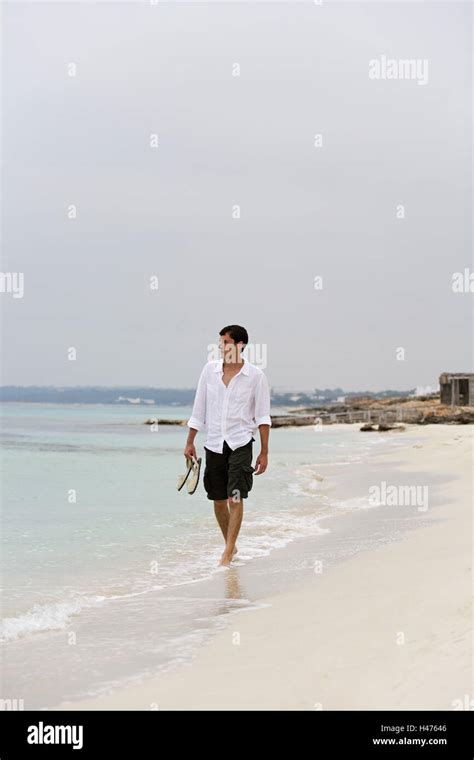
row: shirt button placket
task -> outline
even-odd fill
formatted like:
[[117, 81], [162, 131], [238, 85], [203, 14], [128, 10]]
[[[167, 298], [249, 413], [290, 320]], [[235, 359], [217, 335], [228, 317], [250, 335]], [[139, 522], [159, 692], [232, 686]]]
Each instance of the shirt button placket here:
[[227, 433], [226, 426], [227, 407], [228, 405], [227, 386], [224, 391], [224, 398], [222, 410], [221, 425], [222, 435], [224, 441]]

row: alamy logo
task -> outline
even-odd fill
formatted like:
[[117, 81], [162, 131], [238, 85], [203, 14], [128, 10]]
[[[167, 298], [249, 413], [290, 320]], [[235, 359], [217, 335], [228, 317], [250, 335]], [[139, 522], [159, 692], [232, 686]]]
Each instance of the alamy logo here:
[[419, 511], [427, 511], [428, 507], [428, 486], [401, 486], [389, 485], [383, 480], [380, 485], [375, 485], [369, 488], [369, 497], [368, 501], [370, 506], [417, 506]]
[[453, 710], [461, 710], [474, 711], [474, 699], [469, 694], [465, 694], [462, 699], [455, 699], [451, 702]]
[[0, 293], [12, 293], [14, 298], [23, 298], [24, 294], [24, 273], [20, 272], [0, 272]]
[[28, 727], [27, 743], [32, 744], [72, 744], [74, 749], [82, 749], [83, 745], [83, 726], [62, 726], [45, 725], [42, 721], [37, 725], [32, 725]]
[[375, 80], [387, 79], [396, 80], [414, 80], [420, 85], [427, 85], [429, 77], [429, 63], [428, 59], [397, 59], [389, 58], [385, 55], [381, 55], [379, 59], [371, 59], [369, 62], [369, 78]]
[[469, 268], [465, 268], [462, 272], [457, 272], [453, 273], [452, 278], [452, 291], [456, 293], [474, 293], [474, 272], [471, 272]]
[[20, 699], [16, 698], [12, 699], [13, 698], [2, 698], [0, 701], [0, 711], [9, 711], [24, 710], [24, 701], [21, 697]]

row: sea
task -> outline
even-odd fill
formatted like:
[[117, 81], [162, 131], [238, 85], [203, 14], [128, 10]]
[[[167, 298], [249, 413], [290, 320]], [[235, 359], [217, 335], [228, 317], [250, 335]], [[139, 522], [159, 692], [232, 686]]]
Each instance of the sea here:
[[[288, 589], [315, 573], [321, 562], [334, 563], [397, 535], [392, 519], [389, 530], [361, 517], [371, 509], [362, 473], [373, 458], [404, 443], [399, 434], [361, 433], [355, 425], [276, 428], [271, 431], [268, 472], [254, 478], [254, 486], [244, 505], [244, 518], [237, 543], [238, 553], [229, 571], [217, 565], [225, 544], [201, 480], [195, 494], [177, 490], [178, 477], [185, 472], [183, 451], [187, 432], [185, 425], [145, 424], [151, 418], [188, 420], [191, 407], [112, 404], [71, 404], [7, 402], [0, 404], [2, 449], [1, 460], [1, 648], [2, 700], [18, 700], [24, 709], [49, 710], [62, 703], [103, 694], [191, 662], [199, 648], [228, 622], [228, 616], [258, 608], [267, 596]], [[195, 443], [204, 465], [204, 438], [199, 434]], [[258, 449], [258, 430], [254, 447], [254, 464]], [[272, 409], [273, 415], [288, 409]]]

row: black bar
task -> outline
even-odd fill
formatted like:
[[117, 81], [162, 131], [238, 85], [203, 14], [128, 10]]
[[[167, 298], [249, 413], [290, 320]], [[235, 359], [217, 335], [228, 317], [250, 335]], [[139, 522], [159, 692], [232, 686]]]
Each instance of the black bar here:
[[[0, 760], [17, 760], [25, 755], [32, 757], [112, 757], [117, 755], [134, 758], [167, 756], [189, 750], [193, 755], [206, 753], [233, 754], [254, 753], [257, 747], [265, 752], [265, 759], [273, 747], [286, 753], [310, 755], [315, 758], [338, 757], [371, 757], [450, 758], [454, 760], [472, 760], [474, 750], [472, 711], [468, 709], [456, 711], [244, 711], [224, 711], [238, 714], [217, 716], [215, 711], [5, 711], [0, 713]], [[45, 743], [45, 739], [61, 740], [60, 726], [64, 727], [64, 736], [70, 743]], [[38, 740], [42, 739], [44, 743], [29, 743], [28, 738]]]

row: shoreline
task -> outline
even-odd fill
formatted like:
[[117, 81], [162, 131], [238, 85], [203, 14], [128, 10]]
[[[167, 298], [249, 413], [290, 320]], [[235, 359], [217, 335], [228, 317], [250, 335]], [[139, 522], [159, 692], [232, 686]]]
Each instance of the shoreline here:
[[[143, 682], [117, 689], [114, 693], [60, 704], [56, 710], [245, 709], [303, 710], [308, 709], [450, 709], [472, 691], [471, 652], [471, 593], [472, 520], [471, 509], [472, 427], [443, 426], [411, 427], [402, 433], [407, 445], [380, 455], [378, 467], [402, 461], [401, 472], [412, 473], [422, 472], [425, 479], [443, 474], [442, 484], [430, 483], [445, 503], [429, 509], [426, 526], [416, 527], [401, 539], [374, 549], [365, 549], [291, 590], [259, 599], [260, 608], [231, 613], [227, 626], [201, 647], [192, 662]], [[412, 444], [421, 437], [424, 443]]]

